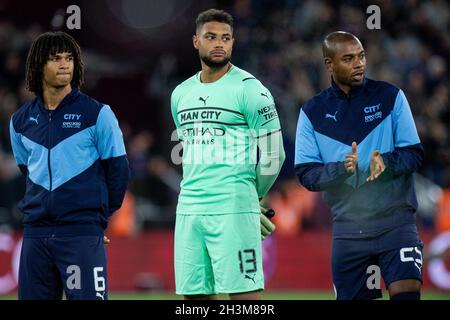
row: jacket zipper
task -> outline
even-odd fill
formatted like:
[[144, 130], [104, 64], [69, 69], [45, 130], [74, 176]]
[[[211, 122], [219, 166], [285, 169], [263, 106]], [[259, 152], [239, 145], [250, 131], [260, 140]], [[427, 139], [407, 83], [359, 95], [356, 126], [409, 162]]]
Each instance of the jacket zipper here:
[[[357, 162], [357, 165], [355, 169], [356, 179], [356, 183], [355, 190], [359, 188], [359, 165]], [[348, 102], [350, 106], [350, 108], [352, 107], [351, 104], [351, 95], [349, 94], [348, 98]], [[361, 234], [363, 233], [361, 225], [359, 227], [359, 234]]]
[[52, 119], [52, 112], [49, 112], [49, 140], [48, 157], [48, 169], [49, 173], [50, 183], [49, 191], [51, 192], [52, 190], [52, 173], [51, 169], [50, 160], [51, 152], [50, 154], [52, 139], [51, 121]]
[[48, 126], [49, 134], [48, 153], [48, 161], [49, 181], [50, 181], [49, 188], [50, 193], [49, 191], [48, 209], [48, 213], [51, 218], [52, 215], [51, 209], [52, 207], [52, 177], [51, 164], [50, 162], [51, 158], [51, 154], [50, 149], [51, 151], [52, 135], [52, 113], [50, 110], [49, 115], [49, 128]]
[[[359, 166], [358, 163], [355, 169], [356, 181], [355, 189], [358, 189], [359, 185]], [[349, 107], [351, 111], [352, 105], [352, 97], [350, 93], [349, 91], [349, 93], [346, 97], [348, 105], [348, 109]]]

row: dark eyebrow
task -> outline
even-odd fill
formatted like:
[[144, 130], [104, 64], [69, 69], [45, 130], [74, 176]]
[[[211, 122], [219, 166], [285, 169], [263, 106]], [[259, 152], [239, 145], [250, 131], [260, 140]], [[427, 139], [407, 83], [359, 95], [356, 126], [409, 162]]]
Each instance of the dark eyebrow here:
[[[210, 35], [217, 36], [218, 34], [211, 32], [206, 32], [205, 35]], [[227, 36], [232, 37], [232, 35], [228, 33], [225, 33], [220, 36], [224, 37], [222, 36]]]
[[349, 57], [353, 57], [357, 55], [361, 55], [361, 54], [365, 53], [365, 50], [362, 50], [362, 51], [356, 54], [346, 54], [342, 56], [344, 58]]

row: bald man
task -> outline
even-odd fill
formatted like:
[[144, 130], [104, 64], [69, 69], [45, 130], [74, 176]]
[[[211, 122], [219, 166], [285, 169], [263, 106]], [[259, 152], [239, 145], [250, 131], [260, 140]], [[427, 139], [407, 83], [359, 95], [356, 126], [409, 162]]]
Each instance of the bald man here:
[[402, 90], [386, 82], [372, 80], [365, 77], [366, 59], [364, 48], [359, 39], [351, 33], [339, 31], [327, 35], [323, 42], [324, 64], [331, 76], [331, 86], [305, 103], [300, 110], [296, 136], [295, 169], [300, 183], [310, 191], [323, 192], [325, 202], [331, 207], [333, 218], [332, 263], [333, 281], [337, 299], [375, 299], [381, 297], [380, 276], [384, 280], [392, 300], [419, 300], [422, 280], [422, 245], [415, 223], [417, 205], [413, 176], [422, 163], [423, 152], [408, 102]]

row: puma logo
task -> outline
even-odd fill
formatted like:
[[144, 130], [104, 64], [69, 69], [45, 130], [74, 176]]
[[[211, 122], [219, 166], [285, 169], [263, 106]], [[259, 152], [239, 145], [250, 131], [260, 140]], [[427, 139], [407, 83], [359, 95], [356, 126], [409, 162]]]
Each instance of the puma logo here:
[[40, 114], [38, 114], [35, 118], [30, 116], [29, 119], [29, 121], [35, 122], [38, 126], [38, 119]]
[[256, 273], [252, 275], [254, 276], [250, 277], [250, 276], [246, 274], [245, 277], [246, 279], [250, 279], [251, 280], [256, 284], [255, 280], [254, 279], [256, 275]]
[[205, 107], [206, 107], [206, 101], [209, 97], [210, 96], [205, 97], [207, 98], [199, 97], [199, 100], [203, 102]]
[[104, 298], [105, 292], [101, 293], [100, 292], [96, 292], [96, 297], [99, 297], [101, 301], [102, 300], [106, 300]]
[[260, 92], [261, 96], [265, 96], [266, 98], [270, 100], [270, 99], [267, 93], [261, 93]]
[[325, 118], [329, 118], [334, 119], [335, 122], [337, 122], [336, 116], [338, 112], [337, 110], [334, 115], [332, 115], [328, 113], [325, 115]]

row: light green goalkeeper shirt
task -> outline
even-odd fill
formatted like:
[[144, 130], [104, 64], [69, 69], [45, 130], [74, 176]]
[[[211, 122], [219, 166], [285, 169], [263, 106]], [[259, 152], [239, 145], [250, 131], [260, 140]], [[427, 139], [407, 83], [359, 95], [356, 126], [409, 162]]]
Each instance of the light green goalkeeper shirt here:
[[[183, 178], [177, 208], [177, 214], [215, 214], [260, 212], [259, 198], [263, 197], [268, 188], [258, 188], [256, 175], [257, 153], [257, 139], [266, 139], [280, 131], [280, 124], [272, 95], [253, 75], [233, 65], [229, 71], [218, 80], [212, 83], [201, 83], [199, 72], [176, 87], [171, 96], [171, 109], [178, 136], [183, 146], [182, 156]], [[270, 174], [278, 175], [280, 167]]]

